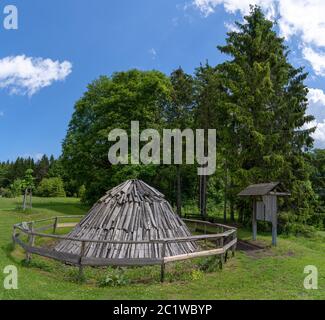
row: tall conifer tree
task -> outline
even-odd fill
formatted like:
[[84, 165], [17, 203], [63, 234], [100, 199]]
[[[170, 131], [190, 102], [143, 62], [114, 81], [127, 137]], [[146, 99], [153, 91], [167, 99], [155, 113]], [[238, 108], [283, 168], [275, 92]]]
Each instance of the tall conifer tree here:
[[293, 193], [290, 206], [293, 210], [297, 220], [301, 221], [307, 218], [312, 213], [307, 202], [313, 198], [313, 192], [310, 185], [308, 172], [304, 159], [304, 150], [312, 147], [313, 141], [310, 135], [314, 129], [305, 129], [314, 117], [306, 115], [308, 103], [307, 96], [308, 90], [304, 83], [307, 75], [302, 68], [296, 68], [289, 63], [288, 56], [289, 52], [284, 43], [284, 39], [277, 36], [274, 30], [274, 23], [266, 19], [261, 9], [256, 6], [251, 8], [251, 14], [245, 17], [244, 23], [237, 23], [238, 30], [228, 33], [225, 46], [219, 47], [220, 51], [230, 56], [230, 60], [218, 66], [227, 94], [225, 102], [228, 108], [228, 112], [232, 119], [230, 126], [232, 130], [232, 146], [230, 150], [235, 153], [232, 157], [228, 157], [228, 162], [231, 162], [232, 175], [238, 186], [231, 191], [235, 194], [239, 189], [251, 183], [274, 181], [281, 181]]

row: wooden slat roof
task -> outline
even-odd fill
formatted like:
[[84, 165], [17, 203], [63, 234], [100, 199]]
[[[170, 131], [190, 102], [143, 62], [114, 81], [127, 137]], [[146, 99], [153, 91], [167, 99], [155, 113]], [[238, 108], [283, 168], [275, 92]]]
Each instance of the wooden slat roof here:
[[[192, 235], [188, 228], [178, 215], [174, 213], [172, 207], [161, 193], [147, 184], [140, 180], [129, 180], [107, 192], [93, 207], [81, 222], [72, 230], [68, 236], [72, 238], [115, 241], [126, 241], [161, 240], [171, 238], [187, 237]], [[86, 245], [85, 256], [89, 258], [118, 258], [123, 259], [134, 258], [160, 258], [162, 254], [162, 246], [155, 244], [129, 244], [117, 245], [109, 244], [94, 243]], [[185, 242], [183, 243], [170, 243], [167, 245], [165, 255], [170, 256], [190, 253], [197, 251], [197, 245], [193, 242]], [[55, 250], [59, 252], [76, 254], [80, 254], [80, 242], [67, 240], [63, 240], [56, 246]]]
[[261, 196], [266, 195], [275, 190], [281, 184], [278, 182], [272, 182], [270, 183], [257, 184], [251, 185], [249, 186], [238, 194], [238, 196]]

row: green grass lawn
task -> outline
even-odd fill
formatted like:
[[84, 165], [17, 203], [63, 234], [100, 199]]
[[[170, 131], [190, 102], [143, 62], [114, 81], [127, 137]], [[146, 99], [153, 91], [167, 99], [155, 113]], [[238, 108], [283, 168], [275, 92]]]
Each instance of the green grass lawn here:
[[[88, 210], [82, 206], [77, 199], [45, 199], [35, 198], [33, 211], [27, 214], [21, 212], [17, 209], [20, 199], [0, 199], [0, 299], [135, 299], [325, 299], [325, 233], [319, 232], [313, 239], [290, 237], [280, 237], [278, 247], [254, 254], [249, 254], [242, 252], [237, 252], [236, 257], [229, 260], [222, 271], [216, 269], [211, 272], [198, 271], [197, 266], [204, 261], [199, 261], [173, 264], [167, 267], [166, 283], [159, 284], [159, 267], [149, 267], [124, 270], [125, 277], [129, 280], [127, 284], [116, 287], [100, 287], [100, 281], [113, 269], [86, 268], [87, 281], [81, 284], [76, 281], [77, 269], [45, 258], [34, 256], [31, 265], [27, 266], [23, 263], [24, 253], [20, 248], [13, 249], [11, 243], [12, 225], [18, 222], [34, 220], [62, 215], [79, 215], [84, 213]], [[4, 290], [2, 284], [5, 276], [2, 271], [6, 265], [16, 265], [19, 271], [18, 280], [19, 286], [18, 290]], [[305, 276], [303, 272], [306, 265], [315, 265], [319, 272], [319, 290], [304, 290], [303, 281]], [[246, 230], [240, 230], [239, 234], [241, 239], [250, 239], [250, 233]], [[259, 235], [259, 241], [270, 243], [270, 235]]]

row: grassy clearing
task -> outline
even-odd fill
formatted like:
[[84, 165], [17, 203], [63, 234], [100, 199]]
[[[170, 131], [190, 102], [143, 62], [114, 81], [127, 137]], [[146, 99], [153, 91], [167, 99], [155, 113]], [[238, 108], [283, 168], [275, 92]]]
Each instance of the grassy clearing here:
[[[33, 220], [62, 215], [79, 215], [84, 213], [88, 210], [82, 206], [77, 199], [45, 199], [35, 198], [33, 212], [23, 213], [18, 210], [19, 199], [0, 199], [0, 299], [179, 299], [325, 299], [325, 232], [320, 232], [313, 238], [280, 237], [278, 249], [271, 248], [260, 253], [248, 254], [239, 251], [235, 258], [230, 260], [222, 271], [214, 268], [208, 272], [201, 271], [208, 265], [214, 264], [213, 259], [207, 263], [204, 259], [183, 263], [172, 264], [167, 267], [166, 282], [162, 286], [159, 282], [159, 267], [151, 267], [127, 269], [123, 271], [110, 268], [86, 268], [87, 281], [81, 284], [77, 282], [77, 268], [66, 266], [58, 262], [35, 256], [32, 262], [28, 267], [23, 264], [24, 253], [20, 248], [13, 249], [11, 243], [12, 225], [18, 222]], [[19, 271], [19, 289], [7, 291], [2, 288], [3, 275], [2, 271], [5, 266], [15, 264]], [[304, 276], [303, 270], [306, 265], [314, 265], [318, 267], [319, 273], [319, 289], [311, 291], [304, 289], [303, 284]], [[239, 234], [241, 239], [250, 239], [250, 233], [246, 230], [240, 230]], [[270, 235], [259, 234], [259, 241], [270, 243]], [[112, 287], [111, 277], [116, 285]]]

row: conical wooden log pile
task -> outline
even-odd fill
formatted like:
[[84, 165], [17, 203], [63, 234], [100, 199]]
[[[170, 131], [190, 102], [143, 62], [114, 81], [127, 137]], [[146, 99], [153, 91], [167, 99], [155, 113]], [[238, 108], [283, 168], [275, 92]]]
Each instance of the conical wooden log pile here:
[[[140, 180], [129, 180], [124, 183], [112, 189], [96, 203], [85, 217], [68, 236], [70, 238], [112, 241], [137, 241], [160, 240], [191, 236], [190, 231], [180, 217], [174, 213], [172, 207], [161, 193], [147, 184]], [[178, 255], [195, 252], [197, 248], [196, 244], [192, 242], [168, 243], [165, 248], [165, 252], [163, 253], [163, 245], [159, 243], [135, 244], [117, 244], [88, 242], [84, 250], [84, 256], [93, 258], [120, 259], [158, 258]], [[68, 240], [63, 240], [56, 246], [55, 250], [60, 252], [76, 254], [80, 254], [81, 248], [81, 242]]]

